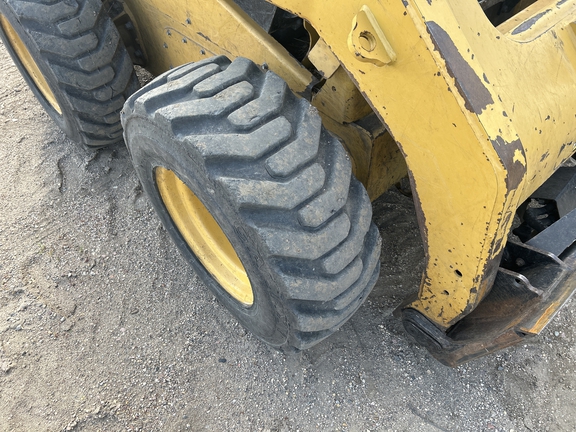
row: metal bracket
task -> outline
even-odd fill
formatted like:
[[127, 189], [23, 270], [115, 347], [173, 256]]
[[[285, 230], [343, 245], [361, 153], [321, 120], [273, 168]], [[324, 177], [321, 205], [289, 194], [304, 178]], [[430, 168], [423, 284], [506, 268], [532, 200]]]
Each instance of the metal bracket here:
[[[518, 210], [518, 214], [523, 220], [523, 224], [514, 231], [526, 244], [548, 251], [559, 256], [576, 241], [576, 167], [568, 165], [560, 168], [539, 188], [529, 198]], [[528, 204], [534, 200], [542, 207], [535, 207]], [[567, 162], [574, 163], [574, 159], [570, 158]]]
[[384, 34], [375, 17], [367, 5], [364, 5], [353, 19], [352, 29], [348, 37], [348, 48], [356, 57], [359, 61], [372, 63], [378, 66], [383, 66], [391, 63], [395, 61], [397, 57], [395, 52]]

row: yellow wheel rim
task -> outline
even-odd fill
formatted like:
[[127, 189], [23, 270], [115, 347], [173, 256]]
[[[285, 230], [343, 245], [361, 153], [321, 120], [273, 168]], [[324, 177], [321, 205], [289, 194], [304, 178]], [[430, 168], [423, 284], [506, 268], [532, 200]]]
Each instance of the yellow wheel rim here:
[[50, 105], [61, 115], [62, 111], [54, 95], [42, 73], [23, 42], [7, 19], [2, 15], [0, 13], [0, 24], [10, 44], [20, 61], [39, 90]]
[[155, 176], [158, 189], [165, 206], [172, 219], [185, 241], [204, 267], [233, 298], [246, 306], [251, 306], [254, 300], [252, 288], [246, 271], [232, 245], [220, 226], [200, 200], [178, 177], [174, 172], [162, 167], [156, 167]]

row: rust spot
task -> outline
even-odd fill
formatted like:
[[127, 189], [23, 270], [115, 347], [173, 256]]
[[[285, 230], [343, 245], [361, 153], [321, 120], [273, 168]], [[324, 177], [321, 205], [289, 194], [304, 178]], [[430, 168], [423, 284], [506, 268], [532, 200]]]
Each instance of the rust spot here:
[[460, 93], [464, 99], [466, 108], [470, 111], [479, 114], [489, 105], [495, 103], [490, 93], [471, 67], [462, 56], [446, 31], [433, 21], [427, 22], [428, 31], [437, 50], [445, 60], [449, 74], [455, 79], [456, 85]]

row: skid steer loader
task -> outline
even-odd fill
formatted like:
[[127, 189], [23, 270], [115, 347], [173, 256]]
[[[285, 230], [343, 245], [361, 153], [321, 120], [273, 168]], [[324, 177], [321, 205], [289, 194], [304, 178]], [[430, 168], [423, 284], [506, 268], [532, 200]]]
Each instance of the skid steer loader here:
[[[425, 251], [426, 266], [417, 295], [407, 297], [396, 311], [408, 333], [444, 364], [454, 366], [537, 335], [570, 297], [576, 285], [576, 173], [574, 159], [576, 137], [576, 0], [152, 0], [0, 0], [0, 36], [30, 87], [55, 122], [74, 140], [95, 148], [125, 140], [139, 178], [164, 225], [191, 266], [225, 306], [258, 338], [279, 349], [307, 349], [340, 327], [364, 301], [378, 278], [381, 241], [371, 217], [371, 202], [407, 175], [410, 180]], [[148, 69], [156, 78], [140, 89], [132, 65]]]

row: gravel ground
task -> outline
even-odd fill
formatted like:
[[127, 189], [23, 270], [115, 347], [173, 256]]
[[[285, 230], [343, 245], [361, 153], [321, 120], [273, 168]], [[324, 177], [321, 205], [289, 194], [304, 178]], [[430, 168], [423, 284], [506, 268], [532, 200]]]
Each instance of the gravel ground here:
[[400, 300], [418, 287], [424, 256], [411, 199], [393, 191], [375, 202], [375, 218], [383, 237], [383, 269], [375, 290], [354, 317], [329, 339], [302, 354], [284, 355], [269, 348], [244, 331], [189, 270], [159, 223], [141, 190], [124, 146], [95, 151], [76, 146], [59, 131], [34, 99], [6, 52], [0, 44], [0, 152], [5, 180], [0, 187], [0, 431], [130, 431], [231, 430], [254, 431], [374, 431], [378, 430], [411, 431], [573, 431], [576, 426], [576, 388], [573, 304], [568, 304], [539, 338], [452, 370], [440, 364], [410, 340], [391, 313]]

